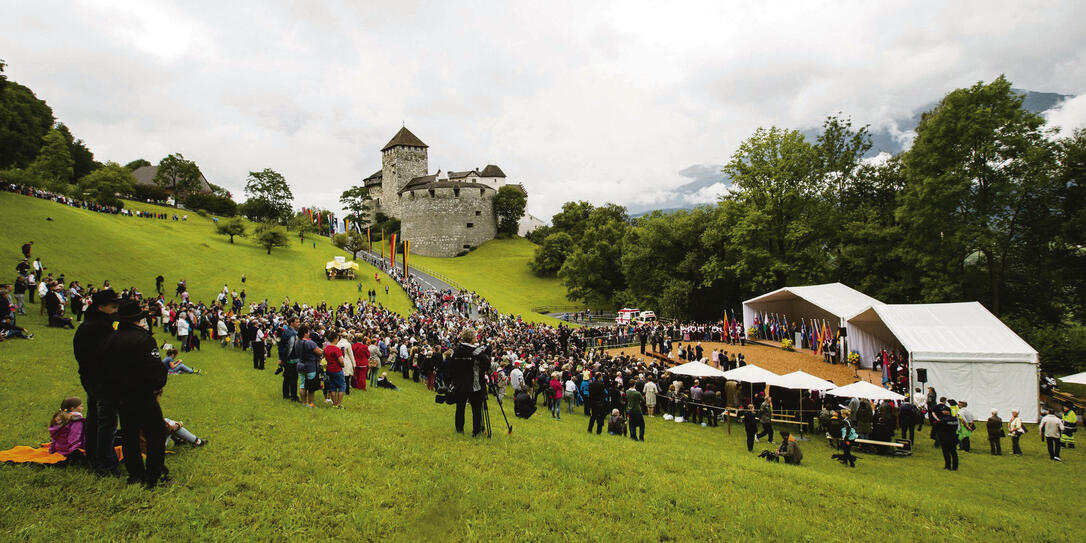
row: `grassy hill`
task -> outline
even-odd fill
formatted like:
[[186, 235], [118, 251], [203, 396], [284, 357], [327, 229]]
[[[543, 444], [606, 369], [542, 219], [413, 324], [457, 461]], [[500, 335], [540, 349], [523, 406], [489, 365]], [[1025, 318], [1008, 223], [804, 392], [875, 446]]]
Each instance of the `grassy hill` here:
[[576, 305], [566, 299], [566, 290], [559, 280], [552, 278], [541, 278], [533, 274], [528, 267], [537, 246], [526, 239], [519, 238], [510, 240], [494, 240], [486, 243], [464, 256], [455, 258], [442, 258], [418, 256], [410, 257], [409, 266], [414, 265], [439, 273], [474, 290], [486, 298], [502, 312], [518, 314], [529, 320], [547, 320], [531, 312], [533, 307]]
[[[325, 263], [343, 252], [333, 246], [327, 238], [311, 237], [301, 244], [297, 237], [291, 237], [289, 247], [273, 249], [270, 255], [247, 238], [237, 237], [232, 245], [227, 237], [215, 234], [212, 220], [189, 212], [187, 221], [160, 220], [103, 214], [61, 205], [4, 191], [0, 193], [0, 231], [4, 232], [4, 243], [0, 244], [0, 264], [13, 273], [15, 264], [21, 259], [20, 246], [26, 241], [34, 240], [33, 256], [41, 258], [48, 271], [65, 274], [68, 281], [75, 280], [100, 286], [107, 279], [117, 290], [134, 285], [146, 294], [154, 294], [155, 276], [164, 275], [167, 296], [172, 295], [177, 279], [187, 279], [191, 298], [210, 302], [225, 284], [236, 291], [245, 288], [248, 300], [267, 299], [276, 306], [287, 295], [291, 300], [312, 304], [324, 301], [335, 303], [359, 298], [356, 281], [326, 281], [324, 274]], [[392, 283], [390, 295], [379, 289], [379, 302], [403, 315], [410, 311], [410, 300]], [[364, 290], [374, 287], [374, 268], [361, 262], [360, 276]], [[128, 208], [174, 214], [174, 209], [127, 201]], [[246, 284], [241, 283], [242, 274], [247, 275]]]
[[[170, 376], [162, 402], [164, 413], [210, 441], [203, 449], [180, 448], [166, 458], [175, 482], [150, 493], [116, 480], [100, 480], [79, 469], [0, 464], [0, 541], [215, 540], [306, 541], [312, 540], [591, 541], [861, 540], [898, 541], [1074, 541], [1086, 538], [1086, 528], [1067, 513], [1086, 489], [1081, 448], [1066, 452], [1063, 464], [1048, 461], [1034, 427], [1024, 438], [1025, 457], [987, 455], [982, 429], [975, 437], [974, 453], [963, 454], [960, 472], [943, 472], [940, 453], [923, 437], [913, 458], [885, 458], [862, 454], [855, 470], [830, 460], [830, 449], [817, 438], [804, 443], [804, 466], [770, 464], [747, 452], [740, 427], [705, 428], [650, 419], [644, 444], [620, 437], [585, 433], [587, 421], [580, 410], [555, 422], [542, 410], [529, 420], [514, 419], [512, 435], [507, 435], [496, 403], [489, 402], [494, 439], [472, 439], [452, 433], [452, 407], [436, 404], [422, 385], [393, 379], [401, 391], [373, 390], [348, 396], [345, 410], [305, 409], [279, 399], [279, 377], [252, 369], [247, 354], [209, 344], [202, 351], [183, 356], [187, 364], [206, 370], [206, 376]], [[307, 298], [354, 296], [351, 285], [329, 284], [314, 268], [336, 252], [326, 244], [295, 246], [267, 257], [260, 249], [209, 235], [210, 225], [192, 216], [186, 224], [99, 215], [4, 193], [0, 195], [0, 227], [5, 233], [0, 265], [13, 266], [19, 244], [31, 238], [47, 265], [75, 277], [134, 282], [150, 291], [150, 278], [164, 270], [184, 274], [205, 298], [245, 270], [253, 284], [251, 292]], [[71, 331], [46, 328], [35, 310], [20, 322], [37, 332], [37, 339], [0, 342], [0, 448], [45, 442], [47, 420], [65, 395], [82, 395], [71, 353]]]

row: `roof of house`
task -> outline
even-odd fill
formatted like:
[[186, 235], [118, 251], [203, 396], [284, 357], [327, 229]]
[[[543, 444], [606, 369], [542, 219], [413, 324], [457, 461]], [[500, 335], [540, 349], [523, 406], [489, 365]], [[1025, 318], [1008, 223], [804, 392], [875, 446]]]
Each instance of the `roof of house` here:
[[480, 171], [479, 175], [482, 177], [498, 177], [505, 178], [506, 176], [502, 170], [497, 166], [492, 164], [488, 164]]
[[441, 188], [477, 188], [495, 190], [489, 185], [472, 182], [445, 180], [438, 180], [436, 174], [416, 178], [409, 182], [404, 188], [399, 191], [399, 195], [413, 190], [425, 190]]
[[378, 186], [382, 184], [383, 178], [383, 174], [382, 170], [379, 170], [370, 176], [363, 179], [363, 185], [367, 188]]
[[[158, 171], [158, 166], [143, 166], [133, 171], [133, 175], [136, 179], [137, 184], [147, 186], [155, 186], [154, 179]], [[200, 187], [200, 192], [207, 193], [212, 192], [210, 184], [201, 172], [199, 177]]]
[[461, 172], [452, 171], [448, 172], [448, 179], [458, 179], [473, 176], [480, 176], [479, 172], [476, 170], [470, 170], [466, 171], [459, 171]]
[[405, 127], [402, 127], [395, 135], [381, 150], [382, 152], [399, 146], [418, 147], [426, 148], [429, 147]]

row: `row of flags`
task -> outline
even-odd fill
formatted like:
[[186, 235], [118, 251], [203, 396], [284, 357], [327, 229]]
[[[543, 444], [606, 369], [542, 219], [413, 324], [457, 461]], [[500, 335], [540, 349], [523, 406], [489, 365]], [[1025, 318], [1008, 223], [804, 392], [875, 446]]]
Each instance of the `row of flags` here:
[[[349, 218], [338, 219], [329, 211], [324, 211], [303, 207], [301, 213], [319, 228], [324, 224], [328, 225], [330, 238], [338, 233], [349, 233], [351, 224]], [[396, 240], [398, 235], [392, 234], [389, 241], [390, 268], [395, 269], [397, 247]], [[407, 275], [407, 269], [411, 241], [402, 239], [404, 250], [401, 256], [405, 275]], [[369, 252], [372, 253], [373, 244], [371, 228], [366, 228], [367, 243]], [[355, 222], [355, 230], [361, 235], [361, 226]], [[384, 258], [384, 245], [380, 244], [382, 261]]]
[[[836, 342], [840, 336], [840, 331], [834, 332], [826, 320], [812, 319], [808, 320], [804, 318], [798, 330], [805, 344], [809, 345], [813, 353], [817, 355], [823, 355], [825, 341], [831, 338]], [[790, 337], [794, 325], [794, 321], [790, 327], [786, 315], [782, 316], [772, 313], [765, 313], [754, 316], [754, 329], [759, 331], [763, 337], [776, 341], [780, 341]], [[727, 324], [727, 314], [725, 314], [725, 321]]]

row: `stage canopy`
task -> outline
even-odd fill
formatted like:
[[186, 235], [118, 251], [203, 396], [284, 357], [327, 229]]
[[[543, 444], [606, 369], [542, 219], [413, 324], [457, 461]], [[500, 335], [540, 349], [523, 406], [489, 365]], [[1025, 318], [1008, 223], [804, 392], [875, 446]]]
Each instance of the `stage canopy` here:
[[750, 330], [754, 325], [755, 318], [764, 315], [777, 315], [788, 320], [789, 324], [794, 323], [799, 324], [803, 321], [809, 322], [813, 319], [818, 322], [826, 321], [833, 333], [845, 325], [847, 318], [868, 307], [881, 303], [875, 299], [840, 283], [829, 283], [817, 285], [790, 287], [785, 287], [743, 302], [743, 316], [745, 329]]
[[715, 377], [724, 377], [724, 373], [720, 370], [707, 365], [699, 361], [693, 361], [668, 369], [667, 372], [676, 375], [684, 375], [704, 378]]
[[832, 389], [827, 392], [827, 394], [846, 398], [858, 398], [872, 400], [887, 400], [898, 401], [906, 399], [903, 395], [897, 393], [866, 381], [859, 381], [848, 385]]
[[919, 387], [916, 370], [926, 370], [926, 385], [934, 387], [938, 395], [969, 402], [971, 411], [979, 417], [995, 407], [1005, 419], [1012, 409], [1018, 409], [1025, 422], [1037, 422], [1039, 401], [1038, 354], [1035, 350], [978, 302], [961, 303], [888, 305], [875, 304], [858, 312], [847, 320], [849, 350], [858, 352], [867, 366], [882, 349], [901, 349], [908, 353], [911, 363], [911, 387]]
[[1058, 378], [1061, 381], [1066, 383], [1079, 384], [1086, 385], [1086, 372], [1075, 374], [1064, 377]]
[[781, 376], [774, 385], [785, 388], [797, 390], [817, 390], [821, 391], [828, 390], [838, 387], [834, 383], [806, 373], [801, 370], [800, 370]]
[[776, 385], [781, 376], [754, 365], [746, 365], [721, 373], [724, 377], [730, 380], [748, 383], [765, 383], [771, 385]]

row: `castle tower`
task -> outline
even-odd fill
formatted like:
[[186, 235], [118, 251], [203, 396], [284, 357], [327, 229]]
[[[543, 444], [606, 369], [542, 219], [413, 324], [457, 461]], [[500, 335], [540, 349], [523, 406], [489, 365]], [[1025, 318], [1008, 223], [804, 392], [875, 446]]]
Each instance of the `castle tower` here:
[[399, 191], [413, 179], [428, 175], [428, 146], [404, 126], [382, 149], [382, 184], [380, 194], [374, 196], [379, 198], [378, 206], [383, 213], [395, 217], [402, 218], [402, 213], [399, 203]]

